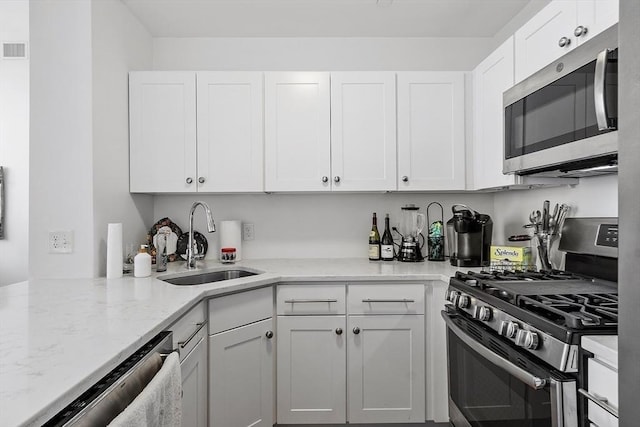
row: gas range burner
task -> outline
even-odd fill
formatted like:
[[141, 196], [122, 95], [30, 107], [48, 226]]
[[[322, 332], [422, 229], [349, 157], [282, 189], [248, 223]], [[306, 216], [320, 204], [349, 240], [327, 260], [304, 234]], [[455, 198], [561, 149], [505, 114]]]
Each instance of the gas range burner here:
[[618, 294], [576, 294], [574, 295], [555, 295], [521, 296], [518, 300], [518, 305], [522, 308], [551, 320], [557, 324], [576, 329], [582, 329], [588, 327], [616, 327], [618, 323]]
[[542, 270], [538, 271], [528, 270], [516, 270], [512, 271], [508, 270], [492, 270], [494, 271], [470, 272], [466, 273], [471, 276], [476, 276], [485, 280], [511, 281], [516, 280], [532, 281], [537, 280], [556, 280], [583, 279], [569, 272], [558, 270]]

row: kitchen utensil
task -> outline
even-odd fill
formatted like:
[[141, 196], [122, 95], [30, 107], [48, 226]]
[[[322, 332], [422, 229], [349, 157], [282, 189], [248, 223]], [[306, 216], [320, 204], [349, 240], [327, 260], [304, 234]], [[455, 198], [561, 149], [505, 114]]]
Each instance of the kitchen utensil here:
[[545, 233], [549, 232], [549, 215], [550, 201], [546, 199], [543, 203], [542, 218], [542, 229]]
[[[424, 214], [418, 212], [419, 208], [412, 203], [401, 208], [402, 214], [401, 218], [400, 231], [402, 238], [398, 257], [399, 261], [408, 262], [415, 262], [424, 260], [421, 250], [424, 243], [424, 237], [421, 233], [425, 225], [426, 219]], [[420, 237], [422, 237], [423, 242], [420, 245]]]
[[[444, 261], [445, 258], [444, 253], [444, 236], [443, 213], [443, 208], [441, 204], [437, 202], [432, 202], [427, 207], [427, 215], [428, 233], [427, 237], [428, 249], [428, 261]], [[440, 220], [437, 220], [432, 223], [429, 217], [429, 210], [433, 204], [440, 208]]]

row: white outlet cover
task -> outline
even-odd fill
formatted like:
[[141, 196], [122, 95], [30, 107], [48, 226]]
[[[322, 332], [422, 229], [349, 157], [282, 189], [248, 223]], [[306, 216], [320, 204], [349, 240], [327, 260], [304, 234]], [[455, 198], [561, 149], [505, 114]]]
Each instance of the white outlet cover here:
[[58, 231], [49, 231], [49, 253], [60, 254], [67, 254], [73, 252], [73, 231], [69, 230], [62, 230]]

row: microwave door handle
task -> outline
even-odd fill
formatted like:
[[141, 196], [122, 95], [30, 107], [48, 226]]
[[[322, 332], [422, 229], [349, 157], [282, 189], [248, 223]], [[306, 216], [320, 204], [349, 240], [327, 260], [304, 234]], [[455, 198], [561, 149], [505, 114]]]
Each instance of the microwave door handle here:
[[487, 360], [516, 378], [530, 387], [536, 390], [544, 388], [547, 384], [547, 380], [536, 376], [517, 366], [508, 360], [496, 354], [479, 343], [470, 337], [451, 320], [445, 312], [440, 312], [446, 323], [448, 328], [462, 341]]
[[598, 54], [596, 62], [594, 81], [595, 110], [598, 128], [600, 131], [614, 129], [609, 124], [607, 115], [606, 98], [606, 71], [608, 60], [609, 49], [606, 49]]

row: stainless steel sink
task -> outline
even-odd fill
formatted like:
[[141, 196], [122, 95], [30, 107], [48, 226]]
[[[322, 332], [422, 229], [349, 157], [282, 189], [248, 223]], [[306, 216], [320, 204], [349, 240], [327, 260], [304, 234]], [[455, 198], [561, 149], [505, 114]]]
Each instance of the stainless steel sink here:
[[163, 278], [159, 277], [160, 280], [176, 285], [197, 285], [222, 281], [252, 276], [259, 274], [255, 272], [239, 269], [229, 269], [231, 270], [213, 271], [197, 274], [168, 278]]

